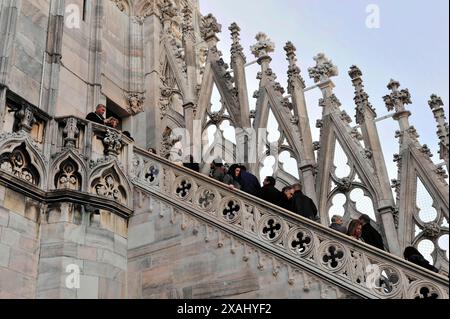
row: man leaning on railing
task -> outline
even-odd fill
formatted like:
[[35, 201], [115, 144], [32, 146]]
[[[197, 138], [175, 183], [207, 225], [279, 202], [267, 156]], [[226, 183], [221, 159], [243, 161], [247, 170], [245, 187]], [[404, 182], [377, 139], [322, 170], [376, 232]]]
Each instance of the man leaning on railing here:
[[96, 107], [96, 111], [88, 114], [86, 118], [86, 119], [90, 121], [101, 125], [105, 125], [115, 129], [119, 126], [119, 122], [116, 118], [112, 117], [105, 119], [104, 116], [106, 112], [106, 108], [107, 107], [102, 104], [100, 104]]

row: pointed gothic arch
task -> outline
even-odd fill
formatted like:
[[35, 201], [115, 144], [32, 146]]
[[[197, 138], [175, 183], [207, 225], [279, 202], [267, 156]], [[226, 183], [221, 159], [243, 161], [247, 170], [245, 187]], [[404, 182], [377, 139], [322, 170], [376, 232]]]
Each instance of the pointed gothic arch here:
[[130, 207], [132, 206], [131, 190], [132, 190], [131, 184], [126, 175], [115, 161], [98, 166], [90, 175], [89, 182], [89, 192], [95, 195], [111, 200], [115, 201], [125, 206]]
[[5, 159], [7, 154], [12, 155], [16, 149], [20, 151], [27, 159], [27, 165], [31, 166], [33, 171], [39, 177], [34, 180], [39, 182], [35, 183], [31, 183], [46, 190], [47, 186], [47, 168], [46, 162], [41, 151], [34, 146], [32, 142], [30, 137], [26, 135], [18, 133], [11, 136], [0, 143], [0, 149], [4, 152], [1, 154]]
[[49, 189], [68, 189], [82, 191], [87, 190], [87, 172], [88, 170], [84, 161], [71, 148], [61, 154], [52, 162], [50, 174], [50, 182]]

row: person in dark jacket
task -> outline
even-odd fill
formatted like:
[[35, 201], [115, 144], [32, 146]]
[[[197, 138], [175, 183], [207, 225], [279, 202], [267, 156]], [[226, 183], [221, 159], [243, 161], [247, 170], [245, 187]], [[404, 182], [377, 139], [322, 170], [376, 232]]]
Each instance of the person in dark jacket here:
[[317, 219], [317, 215], [318, 211], [316, 206], [312, 199], [303, 194], [302, 189], [302, 184], [297, 184], [293, 186], [295, 192], [293, 197], [292, 210], [294, 213], [314, 221]]
[[281, 207], [287, 210], [292, 211], [292, 205], [294, 193], [294, 190], [292, 186], [285, 186], [282, 191], [282, 195], [280, 207]]
[[259, 198], [268, 202], [275, 205], [280, 206], [282, 202], [282, 193], [275, 187], [276, 183], [275, 177], [267, 176], [263, 183], [263, 187], [260, 191], [258, 196]]
[[439, 273], [439, 270], [428, 262], [420, 252], [414, 247], [407, 247], [404, 252], [404, 258], [408, 261], [436, 273]]
[[247, 171], [247, 169], [244, 165], [240, 167], [241, 171], [241, 190], [247, 193], [256, 197], [257, 197], [260, 191], [261, 187], [261, 185], [257, 177]]
[[381, 250], [385, 250], [382, 236], [378, 233], [378, 232], [371, 224], [371, 220], [369, 216], [365, 214], [360, 216], [359, 220], [362, 224], [363, 225], [362, 230], [362, 237], [365, 243], [366, 243]]
[[343, 219], [342, 217], [338, 215], [334, 215], [331, 220], [332, 224], [330, 226], [331, 229], [335, 230], [344, 234], [347, 234], [347, 229], [343, 224]]
[[96, 107], [96, 111], [88, 114], [86, 118], [87, 120], [98, 124], [103, 125], [109, 126], [113, 128], [117, 128], [118, 124], [118, 120], [114, 118], [105, 119], [104, 117], [106, 113], [106, 108], [107, 107], [102, 104], [100, 104]]

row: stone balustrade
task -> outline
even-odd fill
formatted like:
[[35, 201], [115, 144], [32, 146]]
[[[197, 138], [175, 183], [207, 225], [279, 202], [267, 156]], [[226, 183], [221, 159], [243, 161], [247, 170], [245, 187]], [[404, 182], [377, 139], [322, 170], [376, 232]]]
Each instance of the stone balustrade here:
[[[381, 251], [316, 223], [298, 216], [240, 191], [232, 191], [222, 184], [205, 176], [201, 175], [169, 162], [135, 147], [131, 178], [138, 191], [156, 196], [171, 207], [171, 219], [182, 218], [181, 230], [193, 229], [196, 233], [201, 224], [223, 232], [222, 238], [232, 236], [237, 241], [256, 248], [262, 254], [277, 258], [281, 264], [291, 269], [305, 270], [338, 286], [343, 287], [364, 298], [377, 298], [386, 299], [395, 298], [408, 299], [437, 297], [448, 298], [448, 279], [418, 267], [386, 252]], [[274, 274], [277, 273], [278, 266], [274, 266]], [[218, 246], [225, 245], [219, 239]], [[289, 278], [291, 285], [294, 278]]]
[[[204, 225], [255, 249], [277, 261], [274, 271], [276, 276], [278, 267], [287, 266], [294, 274], [296, 269], [305, 271], [364, 298], [402, 298], [407, 299], [448, 298], [448, 279], [418, 267], [390, 254], [380, 251], [332, 230], [241, 192], [231, 190], [221, 183], [177, 165], [135, 146], [132, 141], [118, 131], [73, 117], [65, 117], [48, 121], [44, 130], [43, 147], [37, 147], [30, 133], [22, 130], [12, 133], [3, 133], [0, 140], [0, 184], [45, 203], [59, 201], [71, 202], [109, 211], [125, 220], [131, 216], [138, 203], [138, 193], [146, 193], [166, 203], [167, 211], [173, 220], [181, 218], [181, 232]], [[291, 285], [294, 280], [292, 276], [288, 280]], [[219, 240], [218, 246], [225, 244]]]

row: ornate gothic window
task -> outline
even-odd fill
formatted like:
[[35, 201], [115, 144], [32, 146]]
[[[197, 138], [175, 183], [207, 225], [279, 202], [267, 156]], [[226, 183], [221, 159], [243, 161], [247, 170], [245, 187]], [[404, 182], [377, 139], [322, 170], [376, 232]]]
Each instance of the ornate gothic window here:
[[78, 171], [79, 169], [77, 164], [73, 160], [68, 159], [61, 164], [59, 173], [55, 176], [55, 188], [60, 189], [81, 190], [81, 176]]
[[39, 185], [40, 178], [37, 169], [32, 165], [30, 157], [25, 149], [25, 145], [21, 145], [21, 146], [17, 148], [11, 153], [7, 153], [0, 155], [0, 170], [4, 171], [24, 180], [29, 183], [35, 185]]

